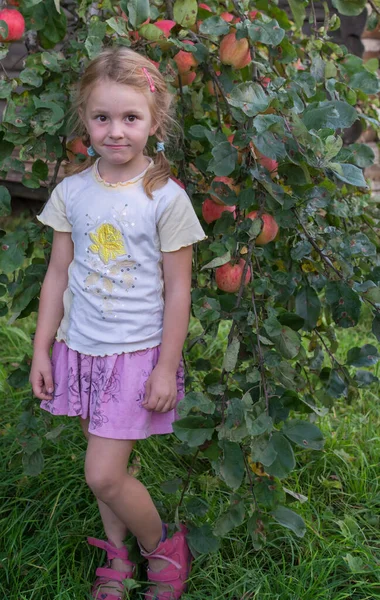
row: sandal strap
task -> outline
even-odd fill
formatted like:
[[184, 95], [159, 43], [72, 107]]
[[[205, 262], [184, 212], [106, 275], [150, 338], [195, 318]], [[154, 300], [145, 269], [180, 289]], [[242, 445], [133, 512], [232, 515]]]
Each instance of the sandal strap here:
[[162, 569], [161, 571], [157, 572], [148, 569], [147, 575], [150, 582], [163, 583], [172, 583], [179, 579], [179, 575], [178, 570], [170, 566]]
[[99, 577], [105, 578], [109, 581], [116, 581], [121, 582], [125, 579], [132, 578], [133, 570], [129, 572], [125, 572], [117, 571], [113, 569], [106, 567], [100, 567], [96, 569], [96, 575]]
[[115, 558], [118, 558], [126, 562], [126, 564], [133, 564], [129, 559], [128, 551], [126, 547], [117, 548], [112, 542], [98, 539], [92, 537], [88, 537], [87, 542], [91, 545], [99, 548], [106, 551], [108, 560], [111, 560]]
[[142, 549], [141, 554], [146, 558], [150, 558], [148, 559], [154, 558], [164, 560], [170, 563], [177, 569], [181, 569], [182, 565], [173, 559], [167, 556], [152, 552], [153, 553], [148, 553]]
[[102, 592], [100, 596], [99, 595], [97, 589], [102, 585], [107, 585], [108, 581], [109, 580], [104, 580], [98, 579], [95, 583], [94, 587], [92, 591], [92, 597], [97, 599], [98, 600], [122, 600], [122, 596], [120, 595], [117, 596], [113, 594], [109, 594], [106, 592]]

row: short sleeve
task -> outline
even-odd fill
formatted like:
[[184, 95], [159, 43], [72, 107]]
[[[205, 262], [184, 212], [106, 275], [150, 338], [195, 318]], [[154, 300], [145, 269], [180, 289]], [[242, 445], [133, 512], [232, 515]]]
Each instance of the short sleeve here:
[[158, 230], [162, 252], [171, 252], [176, 251], [183, 247], [189, 246], [207, 237], [202, 228], [191, 203], [190, 199], [185, 192], [179, 192], [163, 211], [158, 222]]
[[55, 230], [61, 232], [72, 232], [72, 227], [67, 217], [65, 202], [63, 196], [63, 187], [60, 183], [53, 191], [48, 201], [42, 211], [37, 217], [40, 222], [51, 227]]

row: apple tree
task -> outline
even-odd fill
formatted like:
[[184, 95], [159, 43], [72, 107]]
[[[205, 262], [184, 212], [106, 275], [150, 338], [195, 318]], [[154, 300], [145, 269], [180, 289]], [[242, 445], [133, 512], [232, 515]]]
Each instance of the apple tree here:
[[[72, 88], [87, 62], [104, 47], [116, 44], [129, 46], [156, 62], [177, 99], [178, 119], [184, 133], [170, 151], [174, 175], [185, 185], [209, 238], [195, 248], [192, 331], [185, 348], [189, 390], [179, 409], [181, 418], [175, 424], [178, 452], [191, 457], [179, 509], [192, 524], [189, 538], [194, 552], [213, 551], [232, 529], [245, 523], [258, 550], [262, 545], [273, 520], [303, 537], [306, 528], [303, 519], [286, 505], [300, 496], [283, 485], [296, 466], [296, 458], [306, 461], [325, 444], [316, 422], [336, 402], [352, 402], [363, 387], [377, 380], [368, 368], [380, 360], [376, 347], [371, 344], [351, 348], [343, 359], [337, 360], [337, 329], [356, 327], [365, 305], [371, 310], [373, 335], [380, 341], [380, 269], [378, 265], [379, 233], [363, 168], [373, 164], [373, 151], [361, 143], [343, 146], [342, 133], [360, 118], [364, 126], [379, 127], [376, 112], [380, 87], [376, 59], [365, 62], [331, 40], [331, 32], [339, 27], [339, 14], [326, 14], [323, 26], [316, 26], [312, 2], [290, 2], [287, 12], [267, 0], [198, 3], [194, 0], [106, 0], [100, 1], [19, 0], [0, 20], [1, 58], [11, 51], [15, 24], [8, 12], [19, 13], [25, 21], [27, 53], [19, 76], [12, 80], [4, 73], [0, 81], [0, 97], [7, 101], [0, 129], [0, 170], [3, 181], [11, 170], [19, 173], [26, 188], [54, 187], [61, 164], [68, 159], [81, 160], [85, 150], [70, 127], [69, 112]], [[32, 221], [9, 232], [2, 231], [0, 262], [1, 315], [22, 319], [37, 310], [39, 290], [46, 268], [52, 232]], [[228, 498], [222, 515], [215, 524], [208, 523], [203, 502], [182, 503], [195, 462], [199, 459], [218, 479]], [[28, 398], [19, 424], [26, 473], [38, 475], [43, 465], [39, 425], [34, 416], [34, 399]], [[340, 0], [333, 3], [342, 14], [358, 15], [366, 3]], [[23, 364], [8, 379], [13, 386], [25, 386], [28, 375], [28, 356]], [[0, 187], [0, 215], [10, 215], [10, 197], [5, 185]], [[212, 356], [208, 350], [222, 331], [227, 331], [225, 345], [221, 342]], [[305, 18], [309, 19], [311, 35], [301, 33]]]

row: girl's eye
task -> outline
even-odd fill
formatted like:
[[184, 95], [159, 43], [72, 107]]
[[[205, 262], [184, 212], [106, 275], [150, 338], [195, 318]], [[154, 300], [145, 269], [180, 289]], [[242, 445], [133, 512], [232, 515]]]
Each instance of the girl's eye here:
[[137, 117], [134, 115], [130, 115], [127, 117], [127, 121], [131, 123], [135, 121]]
[[97, 120], [101, 122], [105, 122], [107, 119], [108, 118], [104, 115], [99, 115], [96, 117], [96, 121]]

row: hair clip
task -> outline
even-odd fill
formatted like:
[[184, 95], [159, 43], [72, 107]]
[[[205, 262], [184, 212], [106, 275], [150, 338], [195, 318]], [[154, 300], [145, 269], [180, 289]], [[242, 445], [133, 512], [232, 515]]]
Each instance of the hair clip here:
[[87, 149], [87, 152], [88, 156], [92, 157], [96, 156], [96, 152], [92, 146], [91, 144]]
[[151, 92], [155, 92], [155, 87], [153, 79], [149, 72], [147, 68], [143, 67], [142, 70], [144, 73], [149, 83], [150, 89]]
[[156, 152], [166, 151], [165, 150], [165, 146], [164, 142], [157, 142], [156, 147]]

